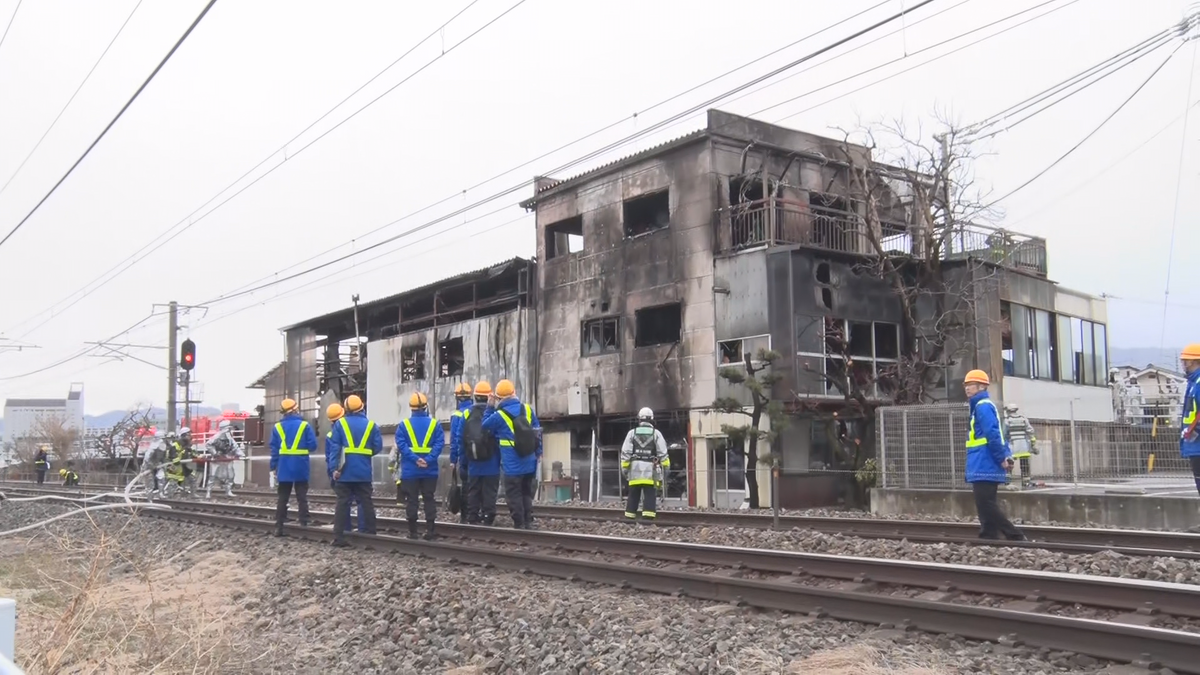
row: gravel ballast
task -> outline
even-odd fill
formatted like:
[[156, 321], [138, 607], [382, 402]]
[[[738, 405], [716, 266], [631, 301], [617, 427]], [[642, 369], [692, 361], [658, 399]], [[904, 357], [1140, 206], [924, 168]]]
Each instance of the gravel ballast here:
[[[253, 574], [241, 588], [226, 591], [228, 604], [236, 608], [242, 651], [269, 656], [241, 669], [226, 664], [220, 672], [478, 673], [856, 673], [1089, 673], [1105, 666], [1087, 657], [970, 642], [951, 638], [876, 629], [864, 625], [740, 609], [726, 605], [448, 564], [358, 549], [339, 550], [319, 544], [144, 517], [99, 513], [94, 518], [99, 530], [84, 516], [60, 521], [35, 534], [6, 539], [4, 556], [21, 556], [15, 547], [54, 542], [47, 534], [76, 541], [99, 537], [100, 530], [113, 537], [138, 566], [171, 566], [180, 575], [210, 563], [215, 555], [233, 556], [224, 563]], [[0, 531], [29, 523], [70, 507], [10, 503], [0, 506]], [[131, 573], [118, 565], [108, 573], [116, 577]]]

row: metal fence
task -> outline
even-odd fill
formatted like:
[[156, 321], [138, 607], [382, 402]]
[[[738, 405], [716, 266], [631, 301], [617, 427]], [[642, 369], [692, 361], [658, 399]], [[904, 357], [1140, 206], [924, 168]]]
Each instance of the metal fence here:
[[[1031, 423], [1037, 438], [1037, 452], [1029, 461], [1029, 478], [1044, 483], [1156, 484], [1176, 480], [1183, 489], [1193, 485], [1190, 468], [1179, 452], [1179, 428], [1113, 423], [1032, 419]], [[967, 404], [937, 404], [931, 405], [883, 407], [877, 411], [877, 450], [881, 469], [880, 486], [885, 487], [914, 488], [956, 488], [964, 486], [965, 446], [969, 423]]]

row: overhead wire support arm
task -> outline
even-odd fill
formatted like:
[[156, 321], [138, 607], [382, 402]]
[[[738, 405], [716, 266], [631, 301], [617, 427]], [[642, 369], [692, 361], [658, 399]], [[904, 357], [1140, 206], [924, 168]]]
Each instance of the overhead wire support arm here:
[[213, 6], [217, 0], [209, 0], [203, 9], [183, 34], [136, 91], [77, 160], [72, 165], [67, 171], [22, 219], [0, 241], [0, 246], [7, 242], [39, 209], [56, 191], [91, 152], [134, 102], [166, 64]]

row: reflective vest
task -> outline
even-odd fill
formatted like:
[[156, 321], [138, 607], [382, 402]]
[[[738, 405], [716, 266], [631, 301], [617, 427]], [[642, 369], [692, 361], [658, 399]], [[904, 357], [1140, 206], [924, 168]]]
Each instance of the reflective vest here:
[[411, 420], [407, 419], [403, 422], [412, 447], [411, 451], [416, 454], [427, 454], [431, 453], [431, 449], [430, 445], [435, 429], [440, 429], [440, 423], [435, 419], [430, 417], [430, 423], [423, 444], [419, 443], [412, 425]]
[[1185, 429], [1189, 427], [1195, 423], [1197, 419], [1198, 405], [1195, 396], [1192, 397], [1190, 411], [1184, 410], [1185, 414], [1182, 420], [1182, 424]]
[[[986, 438], [977, 438], [975, 432], [975, 414], [971, 414], [968, 440], [966, 442], [966, 447], [968, 451], [973, 448], [986, 446], [988, 442]], [[991, 406], [995, 409], [994, 401], [985, 398], [979, 401], [976, 406], [986, 404]], [[1003, 422], [997, 413], [997, 423], [999, 427], [1001, 438], [1004, 438], [1004, 433]]]
[[[514, 440], [503, 439], [499, 439], [499, 445], [502, 447], [515, 447], [515, 430], [512, 418], [501, 408], [497, 407], [496, 411], [503, 419], [513, 436]], [[528, 424], [532, 425], [532, 408], [526, 404], [521, 404], [525, 414], [524, 416]]]
[[279, 455], [309, 455], [309, 450], [299, 448], [302, 436], [307, 427], [307, 421], [302, 421], [296, 430], [296, 434], [289, 448], [285, 431], [282, 423], [277, 423], [274, 427], [280, 438], [280, 444]]
[[[346, 442], [346, 446], [342, 449], [345, 454], [363, 454], [369, 456], [373, 454], [372, 450], [366, 446], [374, 426], [374, 422], [368, 420], [368, 424], [364, 431], [364, 435], [358, 444], [355, 444], [352, 433], [347, 420], [343, 417], [340, 422]], [[410, 438], [412, 438], [412, 429], [409, 427]], [[425, 452], [430, 451], [426, 448]]]

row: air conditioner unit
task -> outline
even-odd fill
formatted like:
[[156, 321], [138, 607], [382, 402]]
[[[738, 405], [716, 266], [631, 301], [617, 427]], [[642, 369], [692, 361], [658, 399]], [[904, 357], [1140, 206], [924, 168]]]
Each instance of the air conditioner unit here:
[[590, 410], [587, 393], [587, 388], [577, 383], [568, 386], [568, 414], [572, 416], [581, 416], [590, 414]]

